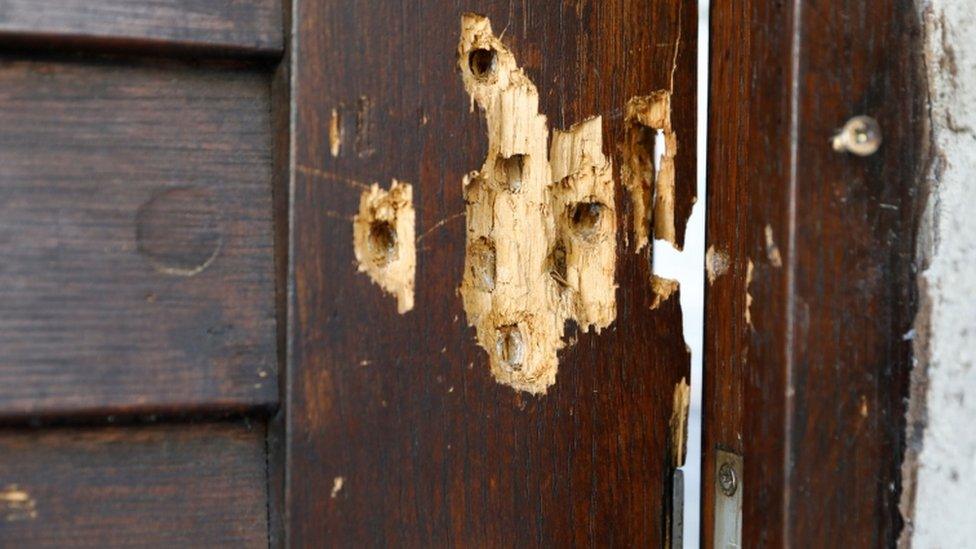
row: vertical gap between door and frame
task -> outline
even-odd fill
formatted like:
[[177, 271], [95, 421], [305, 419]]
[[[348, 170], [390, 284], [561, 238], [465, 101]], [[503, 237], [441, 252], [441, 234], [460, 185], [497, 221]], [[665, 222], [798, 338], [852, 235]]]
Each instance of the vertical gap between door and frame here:
[[[705, 247], [706, 193], [706, 162], [709, 50], [709, 0], [698, 0], [697, 101], [697, 139], [695, 152], [697, 161], [696, 177], [697, 199], [687, 225], [684, 249], [679, 252], [666, 240], [654, 240], [652, 271], [657, 275], [680, 282], [680, 295], [684, 338], [691, 352], [691, 394], [688, 424], [687, 454], [685, 463], [681, 468], [684, 475], [683, 547], [695, 548], [699, 546], [700, 534], [702, 459], [701, 444], [702, 410]], [[663, 153], [663, 135], [655, 140], [655, 162]]]

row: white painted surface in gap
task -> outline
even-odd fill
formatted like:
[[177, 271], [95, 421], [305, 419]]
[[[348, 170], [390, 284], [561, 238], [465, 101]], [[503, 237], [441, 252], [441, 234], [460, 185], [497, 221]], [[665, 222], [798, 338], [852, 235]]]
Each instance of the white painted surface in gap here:
[[655, 132], [655, 136], [653, 158], [655, 177], [660, 172], [662, 159], [667, 151], [666, 143], [663, 129], [657, 129]]
[[[697, 68], [698, 88], [697, 127], [697, 201], [688, 222], [684, 250], [679, 252], [666, 240], [653, 240], [653, 272], [658, 276], [679, 280], [684, 337], [691, 354], [691, 398], [689, 414], [686, 463], [682, 468], [684, 475], [684, 514], [683, 535], [684, 547], [699, 548], [700, 509], [702, 398], [702, 360], [704, 305], [704, 275], [706, 187], [706, 149], [709, 39], [708, 32], [709, 0], [698, 0], [699, 7]], [[660, 166], [660, 158], [665, 152], [663, 133], [659, 131], [655, 139], [654, 163], [656, 171]]]

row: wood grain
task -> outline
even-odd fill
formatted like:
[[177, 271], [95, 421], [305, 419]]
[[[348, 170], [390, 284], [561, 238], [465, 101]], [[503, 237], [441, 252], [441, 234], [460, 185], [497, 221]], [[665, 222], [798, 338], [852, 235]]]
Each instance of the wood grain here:
[[[704, 546], [712, 546], [716, 450], [723, 449], [744, 457], [742, 547], [893, 547], [902, 523], [898, 511], [901, 457], [904, 449], [904, 409], [912, 360], [911, 343], [903, 338], [912, 325], [916, 303], [914, 248], [917, 220], [924, 198], [919, 177], [925, 162], [923, 130], [924, 94], [920, 91], [919, 24], [913, 2], [898, 0], [871, 2], [785, 3], [754, 1], [713, 4], [711, 19], [711, 67], [707, 243], [729, 257], [730, 269], [707, 288], [704, 401]], [[882, 127], [883, 143], [877, 154], [863, 158], [831, 150], [830, 138], [852, 115], [874, 116]]]
[[[461, 11], [451, 2], [384, 1], [367, 3], [301, 2], [295, 15], [294, 163], [291, 324], [286, 416], [286, 543], [296, 546], [479, 546], [662, 545], [671, 470], [667, 436], [674, 386], [688, 371], [688, 354], [682, 338], [677, 294], [655, 311], [648, 262], [621, 238], [618, 244], [617, 321], [600, 334], [568, 332], [578, 342], [561, 352], [557, 380], [544, 398], [520, 394], [492, 380], [484, 351], [477, 347], [457, 295], [464, 257], [462, 177], [485, 159], [486, 133], [481, 114], [469, 111], [469, 100], [455, 66]], [[484, 13], [536, 85], [551, 128], [565, 128], [598, 113], [604, 116], [605, 151], [619, 169], [624, 107], [629, 98], [669, 87], [677, 42], [673, 116], [679, 139], [679, 212], [687, 212], [694, 188], [695, 10], [688, 2], [515, 3], [487, 1], [464, 7]], [[356, 212], [362, 181], [388, 183], [393, 177], [413, 184], [419, 239], [415, 311], [399, 316], [392, 300], [355, 269], [350, 218]], [[330, 155], [329, 128], [334, 109], [339, 113], [342, 143], [338, 157]], [[619, 234], [629, 233], [630, 206], [618, 184]]]
[[277, 402], [271, 178], [270, 74], [245, 68], [103, 61], [6, 60], [0, 66], [0, 258], [0, 416], [14, 416], [242, 410]]
[[229, 423], [92, 428], [0, 429], [0, 545], [7, 547], [126, 547], [134, 546], [267, 547], [267, 528], [264, 424]]
[[51, 46], [61, 43], [73, 46], [94, 46], [113, 51], [140, 49], [204, 51], [268, 56], [280, 54], [283, 46], [282, 8], [280, 0], [0, 0], [0, 42], [25, 41], [33, 45]]

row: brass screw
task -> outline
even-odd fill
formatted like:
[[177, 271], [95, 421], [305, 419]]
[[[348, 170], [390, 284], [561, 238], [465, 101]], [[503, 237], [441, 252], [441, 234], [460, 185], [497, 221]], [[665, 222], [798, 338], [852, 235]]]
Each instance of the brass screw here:
[[718, 481], [721, 489], [724, 494], [729, 497], [733, 496], [737, 490], [738, 480], [733, 465], [730, 463], [723, 463], [719, 470], [718, 477]]
[[847, 121], [842, 129], [833, 136], [832, 141], [832, 148], [838, 152], [847, 152], [860, 156], [869, 156], [875, 153], [881, 145], [882, 139], [881, 130], [877, 121], [871, 117], [862, 115], [854, 117]]

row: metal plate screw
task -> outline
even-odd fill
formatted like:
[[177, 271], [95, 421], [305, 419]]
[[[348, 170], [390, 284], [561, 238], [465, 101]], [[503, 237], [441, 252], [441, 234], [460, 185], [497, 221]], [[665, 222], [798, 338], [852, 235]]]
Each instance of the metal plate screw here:
[[877, 121], [871, 117], [861, 115], [849, 119], [841, 130], [835, 134], [832, 140], [832, 148], [838, 152], [847, 152], [860, 156], [868, 156], [874, 154], [881, 145], [882, 139], [880, 127]]
[[725, 463], [720, 466], [718, 477], [718, 481], [722, 491], [726, 496], [730, 497], [734, 495], [737, 489], [738, 481], [733, 465], [730, 463]]

